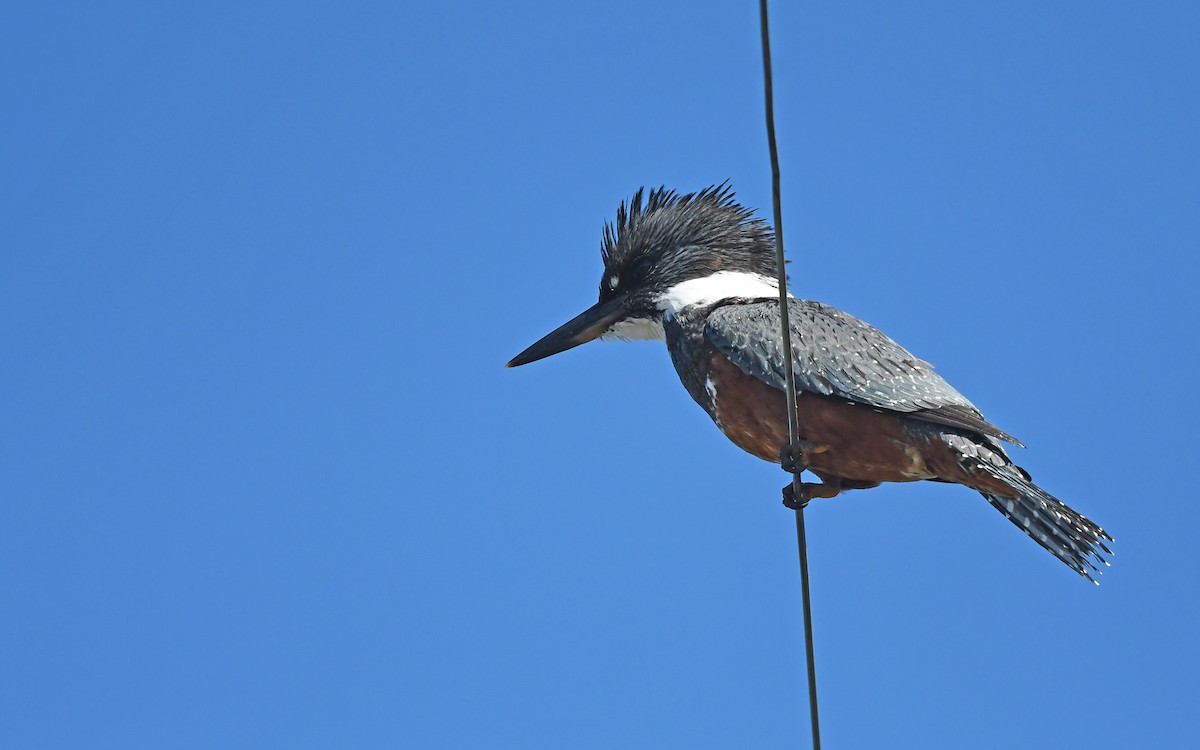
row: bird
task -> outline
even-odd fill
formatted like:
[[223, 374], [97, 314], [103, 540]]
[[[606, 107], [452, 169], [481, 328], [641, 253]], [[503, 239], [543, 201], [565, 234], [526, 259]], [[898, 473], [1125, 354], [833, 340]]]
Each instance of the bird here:
[[[870, 324], [834, 307], [787, 294], [792, 353], [783, 352], [779, 286], [773, 228], [738, 201], [728, 181], [684, 195], [668, 188], [639, 189], [618, 207], [615, 223], [604, 224], [601, 245], [603, 267], [597, 303], [534, 343], [507, 363], [508, 368], [525, 365], [594, 340], [663, 340], [684, 388], [735, 446], [794, 473], [809, 471], [821, 481], [784, 486], [783, 503], [798, 510], [815, 498], [833, 498], [848, 490], [869, 489], [886, 482], [930, 481], [959, 484], [979, 492], [993, 507], [1068, 567], [1094, 583], [1099, 564], [1108, 565], [1110, 534], [1038, 485], [1008, 455], [1003, 443], [1024, 447], [1017, 439], [986, 420], [975, 406], [923, 361]], [[795, 376], [798, 441], [789, 440], [785, 378], [789, 360]]]

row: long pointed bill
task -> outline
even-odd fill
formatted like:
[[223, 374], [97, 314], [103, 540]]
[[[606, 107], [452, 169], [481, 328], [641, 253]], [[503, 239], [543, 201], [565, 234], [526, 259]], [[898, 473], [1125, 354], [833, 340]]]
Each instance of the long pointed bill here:
[[586, 343], [600, 336], [615, 323], [625, 316], [624, 298], [618, 297], [606, 302], [598, 303], [536, 342], [507, 363], [506, 367], [514, 367], [530, 363]]

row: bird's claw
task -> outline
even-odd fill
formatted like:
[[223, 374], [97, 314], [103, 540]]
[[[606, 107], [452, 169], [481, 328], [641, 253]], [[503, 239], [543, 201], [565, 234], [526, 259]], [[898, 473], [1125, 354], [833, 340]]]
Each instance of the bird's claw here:
[[800, 492], [796, 493], [796, 488], [794, 483], [789, 483], [782, 488], [783, 504], [786, 508], [795, 511], [803, 510], [812, 498], [806, 489], [809, 485], [806, 483], [800, 483]]
[[802, 473], [810, 467], [813, 455], [829, 450], [827, 445], [822, 445], [800, 438], [793, 443], [789, 442], [783, 446], [780, 452], [779, 462], [782, 468], [789, 473], [794, 474]]
[[832, 481], [821, 483], [800, 483], [798, 493], [794, 482], [782, 487], [783, 505], [791, 510], [798, 511], [806, 507], [813, 498], [832, 498], [837, 496], [843, 489], [840, 482]]

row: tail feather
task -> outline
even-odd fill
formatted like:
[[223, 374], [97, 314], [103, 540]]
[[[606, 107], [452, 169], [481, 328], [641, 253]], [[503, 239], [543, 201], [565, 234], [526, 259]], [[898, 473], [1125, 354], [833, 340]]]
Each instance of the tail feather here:
[[1076, 572], [1096, 584], [1093, 573], [1099, 574], [1098, 564], [1109, 566], [1104, 556], [1113, 554], [1105, 543], [1114, 541], [1101, 527], [1036, 485], [1013, 465], [998, 467], [981, 462], [975, 467], [1003, 482], [1018, 493], [1014, 498], [981, 492], [990, 503], [1015, 525]]
[[1099, 565], [1109, 566], [1104, 556], [1113, 554], [1105, 543], [1114, 541], [1101, 527], [1036, 485], [1025, 470], [1014, 464], [997, 440], [959, 431], [943, 431], [939, 437], [954, 453], [958, 466], [965, 474], [952, 480], [975, 488], [998, 510], [1015, 525], [1073, 570], [1094, 583], [1093, 573], [1099, 573]]

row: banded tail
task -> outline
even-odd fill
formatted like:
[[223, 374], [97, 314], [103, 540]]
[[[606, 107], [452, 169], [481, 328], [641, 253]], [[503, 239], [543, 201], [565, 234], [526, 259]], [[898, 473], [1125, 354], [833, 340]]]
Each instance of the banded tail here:
[[987, 438], [983, 442], [960, 433], [943, 433], [940, 438], [957, 453], [959, 467], [971, 478], [967, 481], [957, 480], [977, 490], [1010, 521], [1070, 568], [1094, 583], [1093, 573], [1099, 574], [1098, 564], [1108, 566], [1105, 556], [1113, 554], [1106, 544], [1114, 540], [1098, 525], [1033, 483], [1028, 473], [1012, 463], [998, 442]]
[[1000, 469], [984, 465], [984, 471], [1007, 484], [1019, 494], [1015, 497], [1005, 497], [982, 492], [985, 498], [1007, 518], [1073, 570], [1094, 583], [1098, 583], [1092, 574], [1099, 573], [1097, 563], [1109, 566], [1104, 556], [1113, 554], [1105, 543], [1114, 541], [1101, 527], [1033, 483], [1013, 465]]

